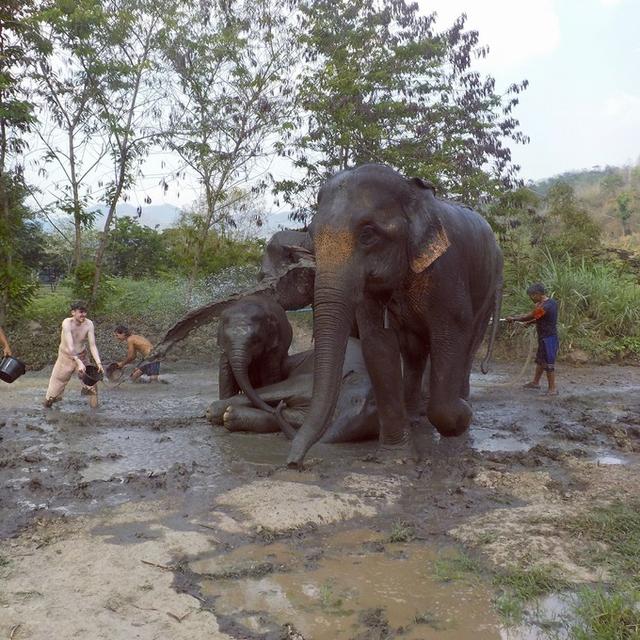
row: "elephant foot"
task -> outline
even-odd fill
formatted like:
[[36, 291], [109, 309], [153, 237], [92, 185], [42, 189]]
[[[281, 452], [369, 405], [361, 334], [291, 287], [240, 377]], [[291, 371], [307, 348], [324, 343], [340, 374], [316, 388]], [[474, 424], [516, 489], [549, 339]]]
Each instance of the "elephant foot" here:
[[206, 419], [213, 425], [218, 426], [222, 426], [224, 422], [223, 416], [229, 406], [229, 403], [224, 403], [217, 401], [219, 402], [213, 402], [208, 408], [205, 415]]
[[230, 405], [225, 412], [223, 416], [224, 427], [231, 432], [235, 432], [270, 433], [279, 432], [280, 428], [272, 414], [253, 407], [236, 406]]
[[473, 415], [470, 407], [466, 401], [460, 398], [456, 398], [455, 400], [447, 402], [438, 402], [432, 401], [428, 409], [427, 415], [430, 422], [434, 425], [442, 437], [456, 437], [461, 435], [467, 430], [471, 423]]
[[376, 462], [384, 464], [406, 464], [416, 459], [416, 454], [408, 437], [405, 437], [401, 442], [394, 444], [380, 443], [377, 448], [373, 460]]

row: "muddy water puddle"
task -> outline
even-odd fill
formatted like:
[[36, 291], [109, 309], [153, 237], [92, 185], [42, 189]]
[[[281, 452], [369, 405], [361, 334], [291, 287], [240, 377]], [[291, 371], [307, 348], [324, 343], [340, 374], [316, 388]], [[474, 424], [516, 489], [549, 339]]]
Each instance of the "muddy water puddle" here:
[[466, 581], [447, 581], [438, 575], [438, 562], [456, 551], [432, 548], [416, 543], [387, 543], [375, 532], [365, 529], [348, 531], [318, 540], [317, 545], [305, 550], [283, 543], [260, 546], [250, 545], [218, 558], [197, 560], [191, 563], [191, 569], [201, 576], [202, 594], [215, 598], [215, 613], [231, 617], [256, 637], [274, 626], [290, 625], [307, 640], [402, 637], [407, 640], [450, 639], [457, 640], [515, 638], [534, 639], [540, 637], [535, 627], [505, 628], [494, 611], [492, 604], [493, 591], [479, 578]]

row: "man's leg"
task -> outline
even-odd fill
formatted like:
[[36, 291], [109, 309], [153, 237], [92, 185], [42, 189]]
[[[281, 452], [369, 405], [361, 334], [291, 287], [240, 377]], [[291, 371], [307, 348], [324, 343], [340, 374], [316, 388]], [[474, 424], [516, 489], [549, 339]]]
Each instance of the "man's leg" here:
[[547, 393], [549, 395], [557, 395], [558, 393], [556, 385], [555, 374], [555, 370], [547, 371], [548, 390]]
[[536, 367], [533, 379], [531, 382], [525, 384], [523, 388], [532, 389], [540, 389], [540, 382], [542, 375], [544, 371], [544, 366], [540, 364], [536, 364]]
[[130, 376], [132, 381], [135, 382], [139, 380], [143, 374], [142, 370], [138, 368], [136, 368]]
[[50, 408], [53, 404], [62, 398], [66, 386], [77, 368], [75, 363], [72, 359], [65, 356], [59, 356], [52, 371], [45, 397], [44, 404], [45, 408]]

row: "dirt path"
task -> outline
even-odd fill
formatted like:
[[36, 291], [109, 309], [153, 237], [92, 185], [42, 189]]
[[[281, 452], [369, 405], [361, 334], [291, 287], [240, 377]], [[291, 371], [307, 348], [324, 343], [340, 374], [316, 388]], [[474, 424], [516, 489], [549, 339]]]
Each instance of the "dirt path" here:
[[442, 560], [466, 550], [494, 566], [554, 567], [574, 582], [606, 580], [603, 570], [581, 560], [576, 541], [561, 524], [594, 506], [619, 498], [638, 499], [640, 490], [640, 369], [629, 367], [561, 368], [562, 396], [553, 398], [507, 386], [518, 368], [497, 365], [492, 376], [474, 378], [472, 388], [475, 422], [468, 437], [444, 442], [422, 435], [429, 456], [420, 465], [371, 462], [375, 444], [315, 446], [305, 473], [293, 473], [281, 467], [289, 445], [283, 437], [234, 434], [210, 426], [202, 417], [207, 404], [217, 394], [213, 371], [203, 367], [167, 369], [166, 384], [101, 388], [101, 409], [91, 413], [74, 384], [59, 407], [46, 412], [40, 405], [49, 371], [30, 373], [12, 385], [0, 386], [0, 638], [232, 638], [236, 639], [325, 638], [458, 638], [543, 637], [534, 625], [508, 631], [491, 606], [494, 590], [486, 580], [460, 583], [442, 578]]

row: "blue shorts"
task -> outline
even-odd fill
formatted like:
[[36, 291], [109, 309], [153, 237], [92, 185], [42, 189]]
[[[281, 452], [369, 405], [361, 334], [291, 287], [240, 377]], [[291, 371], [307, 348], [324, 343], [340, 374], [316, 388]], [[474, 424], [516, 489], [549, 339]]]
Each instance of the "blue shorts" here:
[[148, 376], [158, 376], [160, 371], [160, 361], [153, 361], [138, 367], [137, 368], [144, 374]]
[[548, 372], [553, 372], [555, 368], [555, 363], [559, 347], [559, 341], [557, 336], [549, 336], [551, 337], [539, 338], [538, 341], [538, 349], [536, 355], [536, 364], [540, 365]]

